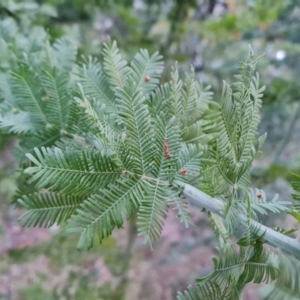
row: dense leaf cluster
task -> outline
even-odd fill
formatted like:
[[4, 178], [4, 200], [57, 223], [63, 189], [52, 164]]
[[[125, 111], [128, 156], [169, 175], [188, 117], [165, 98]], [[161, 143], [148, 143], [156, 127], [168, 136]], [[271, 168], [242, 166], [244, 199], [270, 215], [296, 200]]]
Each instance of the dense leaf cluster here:
[[[195, 79], [193, 69], [181, 81], [177, 65], [173, 69], [170, 82], [162, 84], [160, 80], [163, 69], [162, 57], [157, 53], [150, 55], [147, 50], [140, 50], [130, 62], [124, 61], [115, 41], [105, 44], [102, 51], [102, 63], [90, 57], [77, 61], [77, 49], [66, 37], [50, 44], [44, 31], [38, 27], [29, 32], [21, 32], [10, 19], [1, 22], [0, 51], [4, 59], [0, 61], [0, 130], [18, 138], [17, 155], [24, 170], [19, 180], [18, 203], [28, 210], [20, 219], [25, 226], [51, 226], [58, 223], [67, 232], [80, 232], [78, 248], [93, 246], [96, 235], [100, 241], [111, 234], [115, 227], [122, 227], [124, 219], [137, 213], [138, 234], [144, 237], [144, 243], [152, 244], [160, 235], [168, 209], [172, 208], [177, 210], [179, 218], [187, 227], [191, 220], [186, 201], [182, 195], [182, 184], [190, 184], [223, 201], [225, 224], [214, 214], [209, 213], [212, 227], [220, 239], [220, 258], [214, 260], [214, 271], [207, 277], [198, 280], [199, 290], [190, 289], [183, 294], [179, 293], [178, 299], [240, 299], [244, 286], [249, 282], [274, 282], [274, 286], [265, 293], [270, 298], [277, 290], [284, 289], [284, 295], [294, 294], [299, 286], [299, 273], [297, 263], [294, 267], [295, 276], [288, 283], [281, 273], [284, 256], [276, 256], [263, 247], [263, 235], [257, 236], [257, 229], [251, 224], [251, 219], [257, 219], [259, 213], [289, 211], [289, 203], [278, 201], [276, 195], [272, 201], [268, 201], [263, 191], [251, 188], [250, 168], [253, 160], [260, 150], [266, 137], [257, 135], [263, 88], [259, 84], [259, 77], [255, 73], [256, 60], [251, 52], [248, 60], [242, 63], [236, 83], [230, 86], [225, 83], [222, 97], [219, 102], [213, 102], [209, 87], [205, 88]], [[239, 242], [240, 252], [236, 250], [229, 238], [241, 221], [240, 214], [244, 216], [246, 232]], [[296, 205], [292, 211], [295, 216], [299, 209]]]

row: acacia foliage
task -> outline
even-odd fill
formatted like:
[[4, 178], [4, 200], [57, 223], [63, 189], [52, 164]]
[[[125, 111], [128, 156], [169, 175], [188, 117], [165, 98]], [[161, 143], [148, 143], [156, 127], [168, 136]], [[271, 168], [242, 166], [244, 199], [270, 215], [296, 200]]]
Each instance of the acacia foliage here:
[[[240, 299], [244, 286], [249, 282], [274, 282], [273, 289], [269, 290], [269, 296], [281, 285], [293, 294], [299, 278], [298, 265], [294, 265], [296, 277], [292, 283], [282, 280], [279, 272], [283, 258], [275, 256], [263, 246], [263, 236], [257, 237], [257, 228], [252, 227], [250, 220], [258, 218], [257, 213], [289, 211], [289, 205], [276, 199], [268, 202], [263, 191], [251, 188], [250, 168], [254, 158], [260, 151], [266, 136], [258, 136], [257, 129], [260, 119], [263, 88], [255, 71], [257, 60], [251, 52], [247, 61], [242, 63], [236, 83], [229, 85], [224, 83], [223, 95], [219, 102], [213, 102], [209, 87], [204, 88], [194, 77], [193, 68], [182, 81], [176, 64], [171, 74], [171, 80], [164, 84], [159, 83], [163, 68], [162, 57], [157, 53], [150, 55], [147, 50], [140, 50], [128, 63], [122, 56], [115, 41], [103, 45], [103, 63], [89, 57], [77, 62], [77, 50], [70, 40], [63, 38], [50, 45], [45, 35], [26, 40], [26, 47], [18, 42], [18, 37], [6, 31], [1, 38], [1, 51], [12, 64], [1, 69], [0, 84], [1, 113], [0, 122], [1, 130], [18, 138], [17, 154], [24, 171], [20, 179], [17, 202], [28, 210], [20, 219], [25, 226], [51, 226], [58, 223], [69, 233], [81, 233], [77, 248], [92, 247], [96, 236], [101, 241], [111, 233], [115, 227], [122, 227], [124, 219], [137, 213], [138, 234], [151, 246], [160, 235], [168, 209], [177, 209], [179, 220], [187, 226], [192, 221], [181, 188], [181, 184], [191, 184], [224, 202], [225, 226], [214, 214], [209, 214], [212, 226], [220, 240], [220, 258], [214, 260], [214, 271], [207, 277], [198, 280], [198, 291], [191, 288], [183, 294], [178, 293], [178, 299]], [[245, 216], [247, 231], [239, 242], [240, 252], [236, 251], [229, 238], [235, 228], [240, 225], [240, 213]], [[293, 210], [294, 216], [299, 208], [295, 206]], [[13, 51], [7, 50], [15, 43]]]

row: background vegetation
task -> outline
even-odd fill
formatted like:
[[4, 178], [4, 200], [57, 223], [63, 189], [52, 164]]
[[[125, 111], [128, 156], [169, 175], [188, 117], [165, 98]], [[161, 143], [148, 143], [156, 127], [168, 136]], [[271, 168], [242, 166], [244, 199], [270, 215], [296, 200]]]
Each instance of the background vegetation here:
[[[11, 50], [3, 48], [2, 39], [13, 36], [20, 52], [33, 53], [39, 46], [35, 41], [36, 36], [49, 35], [51, 41], [64, 35], [79, 47], [78, 60], [81, 54], [99, 56], [102, 44], [109, 36], [116, 40], [125, 57], [130, 58], [139, 48], [147, 48], [152, 53], [158, 49], [165, 59], [165, 80], [174, 60], [178, 61], [180, 71], [184, 73], [193, 64], [198, 78], [206, 84], [211, 84], [217, 100], [220, 95], [222, 80], [232, 81], [239, 60], [246, 57], [249, 43], [257, 55], [265, 53], [258, 65], [262, 83], [266, 85], [260, 132], [268, 132], [267, 141], [263, 149], [263, 154], [255, 163], [251, 173], [257, 187], [263, 188], [272, 195], [277, 191], [282, 199], [290, 200], [291, 172], [298, 169], [299, 129], [300, 104], [299, 100], [300, 12], [300, 0], [262, 0], [124, 0], [93, 0], [89, 1], [73, 0], [42, 0], [30, 1], [2, 0], [0, 4], [0, 77], [13, 63], [13, 59], [8, 59]], [[196, 277], [210, 273], [212, 265], [208, 257], [214, 254], [215, 241], [205, 218], [199, 213], [195, 213], [196, 227], [186, 230], [177, 224], [172, 224], [172, 216], [168, 217], [161, 241], [156, 244], [153, 252], [143, 246], [141, 240], [135, 238], [136, 230], [132, 224], [128, 224], [101, 245], [88, 252], [76, 252], [76, 237], [68, 238], [56, 236], [56, 229], [22, 229], [16, 221], [20, 211], [15, 211], [10, 204], [15, 188], [15, 176], [12, 175], [16, 167], [15, 159], [10, 150], [15, 140], [0, 132], [1, 158], [0, 163], [0, 299], [140, 299], [174, 299], [177, 291], [183, 288]], [[246, 290], [245, 299], [259, 299], [257, 287]], [[32, 38], [35, 48], [25, 49], [22, 40]], [[276, 219], [269, 215], [268, 225], [276, 226]], [[130, 290], [130, 298], [126, 294]]]

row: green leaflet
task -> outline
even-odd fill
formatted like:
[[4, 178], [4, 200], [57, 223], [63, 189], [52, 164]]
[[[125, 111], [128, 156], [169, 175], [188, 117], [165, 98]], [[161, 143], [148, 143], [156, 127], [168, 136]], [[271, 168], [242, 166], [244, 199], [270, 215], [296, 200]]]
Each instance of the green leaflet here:
[[31, 119], [41, 126], [46, 126], [48, 123], [48, 118], [46, 115], [46, 106], [42, 99], [44, 95], [42, 88], [40, 82], [39, 84], [40, 79], [38, 75], [30, 66], [25, 64], [21, 64], [20, 70], [19, 74], [13, 73], [11, 77], [11, 88], [17, 100], [19, 107], [24, 111], [30, 112]]
[[66, 149], [64, 152], [57, 148], [50, 149], [41, 147], [41, 151], [35, 147], [35, 157], [31, 154], [27, 154], [27, 156], [35, 166], [29, 167], [24, 171], [32, 176], [28, 183], [36, 182], [37, 189], [48, 188], [54, 191], [63, 192], [68, 195], [75, 195], [82, 196], [93, 193], [106, 186], [120, 177], [122, 170], [117, 166], [112, 157], [104, 156], [98, 151], [77, 151], [70, 149]]
[[62, 224], [68, 220], [76, 211], [85, 198], [74, 196], [67, 196], [63, 194], [53, 193], [47, 193], [36, 193], [22, 196], [22, 198], [18, 199], [19, 204], [23, 206], [29, 210], [25, 214], [21, 216], [19, 220], [26, 226], [50, 227], [55, 224]]
[[264, 250], [260, 243], [254, 247], [240, 247], [240, 253], [237, 252], [232, 244], [225, 244], [224, 247], [219, 249], [220, 256], [219, 260], [213, 257], [214, 267], [214, 271], [206, 277], [197, 279], [198, 288], [198, 292], [190, 288], [185, 294], [186, 297], [179, 293], [178, 299], [212, 299], [224, 299], [228, 300], [233, 299], [240, 299], [243, 287], [249, 282], [259, 283], [263, 282], [267, 283], [274, 280], [278, 277], [279, 271], [277, 267], [276, 260], [268, 250]]
[[83, 88], [85, 94], [91, 101], [95, 101], [98, 103], [104, 104], [110, 110], [114, 111], [115, 97], [114, 93], [111, 89], [108, 80], [107, 76], [103, 70], [101, 64], [95, 59], [90, 58], [86, 59], [82, 67], [78, 71], [78, 75], [80, 79], [80, 83]]
[[136, 88], [141, 88], [144, 95], [147, 95], [153, 91], [160, 82], [160, 79], [163, 68], [162, 56], [160, 56], [157, 52], [150, 56], [147, 50], [141, 49], [135, 56], [131, 62], [132, 73], [131, 74], [131, 81], [135, 83]]
[[77, 210], [77, 214], [73, 216], [73, 220], [70, 220], [69, 224], [69, 228], [67, 231], [73, 232], [74, 230], [80, 232], [81, 236], [78, 245], [78, 249], [81, 249], [86, 243], [89, 249], [93, 246], [95, 233], [97, 234], [100, 242], [101, 242], [103, 238], [111, 234], [114, 227], [120, 228], [123, 223], [123, 211], [128, 219], [139, 205], [141, 200], [144, 196], [144, 190], [143, 185], [140, 179], [134, 179], [117, 180], [114, 184], [110, 184], [107, 188], [103, 189], [99, 193], [89, 196], [81, 205]]
[[64, 37], [55, 41], [51, 50], [51, 55], [50, 53], [52, 64], [53, 66], [60, 70], [60, 72], [68, 73], [74, 66], [76, 60], [77, 52], [77, 48], [74, 43], [68, 39]]
[[115, 87], [125, 88], [130, 72], [131, 74], [131, 69], [126, 62], [122, 57], [117, 46], [116, 41], [110, 42], [104, 45], [103, 53], [104, 61], [103, 65], [107, 76], [107, 79], [110, 85], [112, 91], [115, 91]]
[[151, 163], [153, 159], [153, 154], [151, 150], [154, 140], [154, 133], [151, 124], [151, 118], [148, 107], [144, 102], [144, 98], [140, 89], [136, 89], [136, 87], [133, 83], [133, 86], [125, 90], [118, 87], [116, 91], [117, 103], [117, 108], [119, 111], [126, 129], [126, 138], [130, 139], [130, 150], [132, 154], [132, 160], [135, 165], [134, 170], [142, 175], [151, 172]]
[[262, 288], [261, 293], [265, 300], [294, 300], [299, 299], [300, 291], [300, 269], [299, 262], [294, 259], [290, 257], [289, 258], [281, 253], [279, 253], [278, 258], [277, 266], [280, 271], [277, 279], [271, 284], [266, 287]]
[[46, 104], [45, 112], [48, 117], [49, 123], [53, 126], [60, 129], [65, 129], [68, 121], [69, 121], [69, 108], [71, 100], [70, 94], [71, 92], [70, 88], [69, 83], [68, 73], [59, 73], [55, 70], [44, 70], [41, 76], [42, 85], [46, 95], [42, 97]]

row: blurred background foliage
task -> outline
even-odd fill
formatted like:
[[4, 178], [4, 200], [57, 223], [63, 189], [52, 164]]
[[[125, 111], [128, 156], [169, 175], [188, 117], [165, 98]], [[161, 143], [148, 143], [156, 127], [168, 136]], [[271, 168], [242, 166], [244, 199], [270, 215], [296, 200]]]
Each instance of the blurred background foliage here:
[[[247, 55], [249, 43], [256, 55], [264, 54], [259, 61], [258, 66], [262, 82], [266, 86], [260, 131], [269, 133], [261, 156], [255, 162], [252, 172], [254, 187], [263, 188], [271, 195], [278, 191], [282, 199], [291, 199], [289, 184], [292, 179], [291, 172], [299, 167], [300, 119], [300, 0], [106, 0], [0, 0], [0, 74], [14, 67], [15, 60], [25, 54], [34, 57], [47, 35], [52, 41], [62, 36], [68, 36], [79, 48], [78, 60], [82, 54], [100, 57], [102, 44], [110, 37], [116, 39], [124, 56], [129, 59], [139, 48], [147, 48], [151, 52], [159, 50], [165, 57], [164, 81], [168, 79], [170, 68], [177, 60], [181, 72], [187, 71], [190, 65], [194, 65], [198, 79], [212, 86], [217, 101], [221, 92], [223, 79], [232, 83], [239, 61]], [[209, 271], [210, 261], [198, 259], [215, 244], [206, 225], [208, 223], [197, 214], [196, 219], [202, 233], [196, 228], [186, 231], [181, 228], [169, 229], [153, 253], [142, 247], [140, 241], [134, 239], [135, 229], [130, 223], [124, 231], [88, 253], [76, 253], [73, 239], [54, 236], [55, 232], [22, 230], [16, 221], [18, 213], [8, 206], [15, 188], [14, 159], [10, 151], [13, 140], [0, 132], [0, 241], [2, 245], [0, 249], [0, 299], [134, 299], [174, 299], [175, 291], [185, 286], [189, 279]], [[41, 270], [28, 270], [30, 262], [42, 264]], [[2, 39], [9, 40], [14, 50], [4, 48]], [[27, 49], [23, 39], [32, 39], [31, 47]], [[49, 283], [52, 276], [61, 278], [60, 282]], [[274, 226], [276, 221], [272, 215], [267, 222]], [[250, 299], [260, 299], [249, 290]], [[19, 279], [29, 273], [30, 280]], [[193, 268], [195, 257], [199, 263]], [[154, 271], [153, 266], [164, 266]], [[165, 275], [160, 279], [158, 272]], [[209, 236], [204, 236], [206, 228]], [[130, 288], [131, 296], [127, 296]]]

